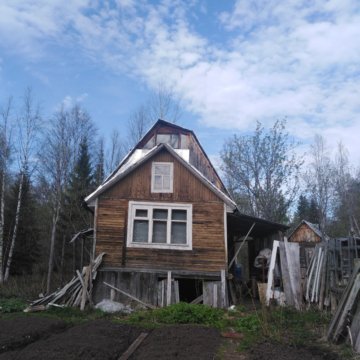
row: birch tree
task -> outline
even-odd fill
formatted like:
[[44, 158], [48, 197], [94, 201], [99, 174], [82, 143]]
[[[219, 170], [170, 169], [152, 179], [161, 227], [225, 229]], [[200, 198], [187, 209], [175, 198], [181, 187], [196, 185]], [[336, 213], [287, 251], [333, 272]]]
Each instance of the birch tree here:
[[34, 160], [41, 121], [40, 114], [38, 106], [34, 106], [31, 89], [27, 89], [24, 98], [23, 111], [17, 122], [18, 128], [18, 133], [17, 142], [18, 146], [19, 168], [20, 178], [18, 190], [17, 202], [13, 230], [12, 232], [10, 246], [5, 270], [4, 281], [8, 280], [16, 241], [22, 202], [22, 193], [24, 184], [25, 176], [29, 176], [33, 170], [31, 164]]
[[4, 280], [4, 235], [5, 213], [5, 202], [6, 180], [11, 153], [12, 140], [11, 136], [12, 132], [10, 121], [10, 117], [12, 108], [12, 98], [9, 98], [6, 105], [1, 109], [0, 140], [0, 207], [0, 284], [2, 284]]
[[138, 107], [131, 115], [128, 121], [128, 132], [126, 146], [130, 149], [142, 138], [153, 123], [159, 119], [169, 121], [174, 123], [178, 122], [182, 114], [182, 104], [180, 99], [176, 95], [172, 88], [168, 87], [161, 83], [157, 87], [151, 94], [148, 101]]
[[305, 179], [308, 190], [315, 201], [318, 209], [318, 215], [320, 228], [322, 232], [326, 233], [331, 206], [331, 201], [333, 197], [334, 185], [333, 176], [334, 178], [334, 169], [323, 137], [319, 135], [315, 135], [314, 141], [311, 147], [311, 161], [308, 170], [305, 175]]
[[302, 160], [297, 157], [294, 151], [295, 144], [290, 140], [285, 128], [285, 120], [280, 120], [275, 122], [272, 128], [267, 130], [258, 122], [254, 135], [235, 135], [225, 142], [221, 155], [223, 163], [222, 168], [225, 175], [225, 179], [234, 198], [243, 212], [274, 221], [286, 221], [287, 212], [295, 197], [299, 188], [298, 179]]
[[54, 264], [56, 237], [60, 219], [64, 204], [64, 199], [65, 191], [69, 183], [70, 174], [77, 159], [81, 143], [84, 138], [89, 139], [89, 143], [93, 144], [95, 140], [96, 130], [87, 112], [78, 105], [67, 110], [63, 108], [56, 112], [51, 122], [51, 126], [48, 130], [44, 147], [42, 154], [42, 160], [45, 179], [49, 186], [50, 204], [52, 216], [49, 252], [47, 282], [47, 292], [50, 291], [52, 275]]
[[63, 196], [68, 176], [71, 157], [71, 130], [68, 113], [62, 107], [54, 116], [51, 122], [51, 126], [47, 133], [42, 156], [42, 163], [44, 174], [49, 185], [50, 205], [52, 214], [49, 253], [46, 292], [50, 293], [51, 282], [54, 260], [54, 253], [57, 227], [59, 222], [61, 209], [63, 200]]

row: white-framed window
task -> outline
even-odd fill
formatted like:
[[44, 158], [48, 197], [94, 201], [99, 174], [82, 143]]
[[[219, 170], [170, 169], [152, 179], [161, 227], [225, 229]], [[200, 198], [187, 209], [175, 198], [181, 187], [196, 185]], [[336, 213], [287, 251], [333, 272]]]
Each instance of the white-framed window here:
[[156, 193], [173, 193], [173, 163], [165, 162], [153, 162], [152, 165], [151, 189], [151, 192]]
[[165, 249], [192, 250], [192, 204], [166, 203], [151, 203], [130, 201], [129, 204], [127, 242], [127, 246], [132, 247], [144, 247]]

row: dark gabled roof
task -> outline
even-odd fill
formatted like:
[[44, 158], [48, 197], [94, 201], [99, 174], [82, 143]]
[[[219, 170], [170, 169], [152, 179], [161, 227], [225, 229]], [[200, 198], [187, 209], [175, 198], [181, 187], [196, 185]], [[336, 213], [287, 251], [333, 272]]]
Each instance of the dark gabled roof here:
[[191, 134], [197, 143], [202, 152], [212, 168], [226, 193], [227, 196], [230, 197], [230, 195], [220, 177], [217, 172], [200, 143], [198, 139], [193, 131], [172, 123], [166, 121], [159, 118], [154, 124], [145, 134], [134, 147], [123, 159], [120, 163], [110, 175], [105, 179], [103, 183], [104, 183], [111, 179], [118, 171], [128, 160], [132, 156], [136, 149], [138, 149], [145, 145], [144, 143], [149, 134], [153, 132], [156, 127], [165, 126], [171, 127], [179, 131], [186, 133]]

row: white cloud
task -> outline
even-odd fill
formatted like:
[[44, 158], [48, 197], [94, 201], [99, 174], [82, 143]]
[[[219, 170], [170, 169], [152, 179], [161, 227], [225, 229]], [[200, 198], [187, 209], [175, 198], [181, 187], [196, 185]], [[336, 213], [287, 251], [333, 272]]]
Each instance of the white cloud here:
[[[113, 3], [81, 0], [68, 2], [39, 0], [30, 2], [4, 0], [0, 4], [0, 46], [5, 46], [33, 57], [46, 55], [46, 45], [53, 43], [66, 47], [78, 48], [79, 53], [112, 69], [138, 78], [151, 87], [161, 82], [173, 87], [183, 100], [188, 110], [197, 114], [204, 125], [215, 127], [245, 130], [252, 128], [255, 120], [260, 120], [266, 124], [277, 118], [287, 117], [290, 131], [307, 142], [315, 132], [326, 134], [332, 144], [340, 137], [355, 152], [360, 153], [360, 143], [354, 139], [354, 132], [359, 130], [360, 95], [358, 91], [360, 54], [360, 3], [352, 0], [275, 1], [237, 1], [231, 11], [219, 13], [217, 21], [223, 40], [222, 44], [214, 43], [196, 31], [196, 24], [189, 21], [194, 18], [193, 10], [196, 3], [164, 0], [154, 5], [145, 1], [119, 0]], [[201, 9], [196, 17], [214, 15]]]

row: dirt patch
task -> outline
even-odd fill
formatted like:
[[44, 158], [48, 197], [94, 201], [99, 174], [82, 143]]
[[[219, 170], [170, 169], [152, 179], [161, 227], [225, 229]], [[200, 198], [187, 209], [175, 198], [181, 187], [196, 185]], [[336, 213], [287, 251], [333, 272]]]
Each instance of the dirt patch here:
[[97, 320], [70, 327], [61, 321], [38, 317], [20, 317], [7, 320], [0, 320], [0, 360], [87, 360], [96, 359], [107, 360], [118, 359], [128, 348], [142, 331], [150, 333], [129, 360], [175, 360], [179, 359], [198, 360], [218, 359], [227, 360], [303, 360], [307, 359], [320, 360], [340, 360], [339, 356], [322, 347], [306, 348], [296, 348], [289, 345], [267, 342], [256, 345], [250, 350], [246, 352], [239, 352], [238, 348], [241, 343], [242, 338], [222, 337], [218, 330], [202, 326], [188, 325], [166, 326], [152, 330], [146, 330], [127, 325], [114, 323], [107, 320]]
[[320, 347], [306, 348], [297, 348], [286, 345], [267, 342], [265, 342], [255, 346], [248, 353], [248, 359], [251, 360], [303, 360], [307, 359], [318, 360], [340, 360], [340, 357], [337, 355], [322, 349]]
[[199, 326], [181, 325], [176, 326], [167, 326], [162, 328], [154, 329], [130, 359], [133, 360], [173, 360], [177, 359], [198, 360], [204, 360], [213, 359], [222, 340], [219, 333], [216, 329]]
[[52, 334], [64, 331], [66, 327], [66, 323], [61, 321], [48, 318], [32, 317], [18, 317], [20, 318], [4, 319], [0, 319], [0, 353], [2, 353], [10, 350], [22, 348], [31, 343], [41, 338], [46, 338]]
[[46, 339], [39, 340], [29, 345], [20, 351], [3, 354], [0, 358], [2, 360], [6, 359], [11, 360], [19, 359], [24, 360], [64, 360], [101, 359], [105, 360], [116, 359], [124, 352], [137, 337], [140, 333], [140, 329], [125, 325], [117, 324], [104, 320], [99, 320], [75, 326], [62, 333], [51, 336]]

